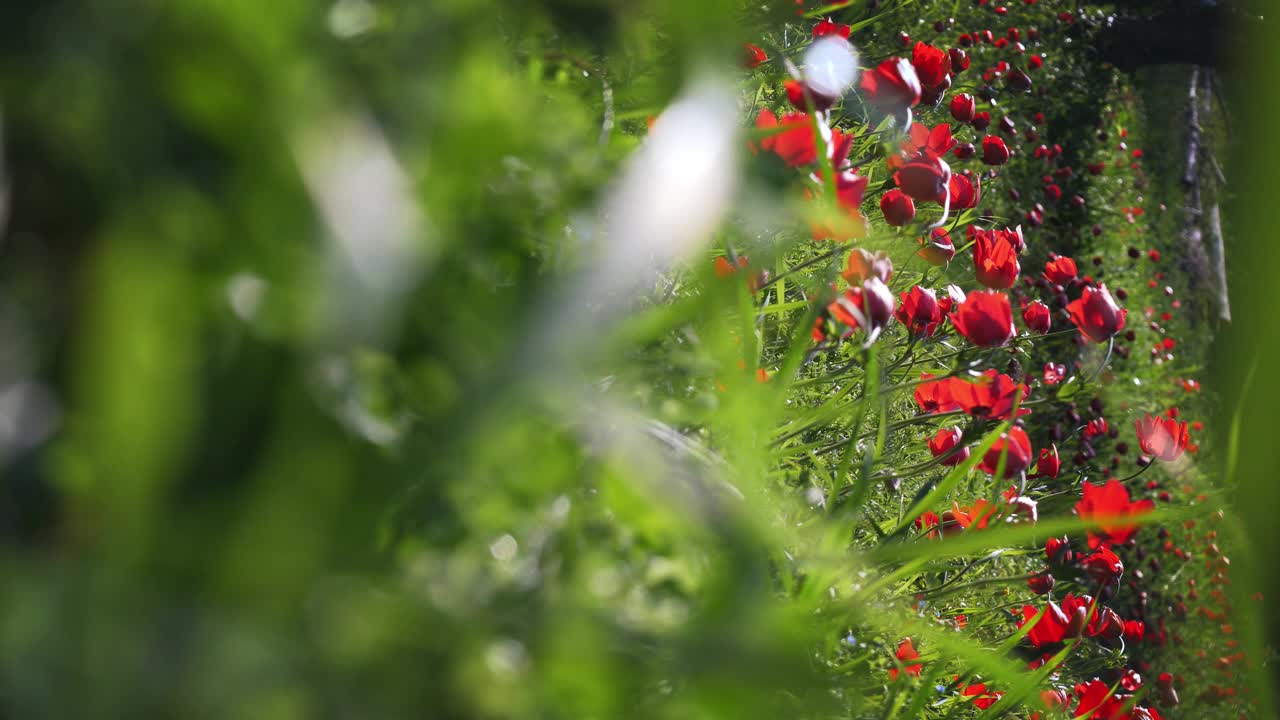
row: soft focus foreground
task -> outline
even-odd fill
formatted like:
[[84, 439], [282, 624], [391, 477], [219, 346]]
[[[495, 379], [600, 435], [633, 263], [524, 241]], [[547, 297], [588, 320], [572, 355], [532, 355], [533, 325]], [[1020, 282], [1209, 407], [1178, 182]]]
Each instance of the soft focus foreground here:
[[[1271, 717], [1271, 650], [1263, 618], [1275, 581], [1268, 549], [1275, 529], [1272, 343], [1269, 181], [1268, 109], [1227, 72], [1223, 33], [1238, 23], [1241, 53], [1273, 52], [1246, 10], [1056, 2], [564, 2], [133, 2], [33, 3], [0, 26], [4, 265], [0, 265], [0, 713], [17, 717], [1127, 718]], [[1126, 32], [1161, 36], [1140, 53]]]

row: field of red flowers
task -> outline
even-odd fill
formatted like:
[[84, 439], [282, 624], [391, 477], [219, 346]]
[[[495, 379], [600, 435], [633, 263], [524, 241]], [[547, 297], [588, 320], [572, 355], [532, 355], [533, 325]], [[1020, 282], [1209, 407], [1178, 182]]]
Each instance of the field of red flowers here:
[[[808, 9], [745, 43], [752, 172], [769, 179], [809, 238], [794, 239], [774, 221], [723, 238], [707, 291], [738, 296], [727, 328], [742, 378], [769, 387], [780, 418], [767, 442], [772, 491], [800, 495], [808, 507], [787, 517], [802, 528], [813, 511], [846, 530], [835, 538], [795, 540], [779, 570], [786, 593], [802, 597], [817, 581], [832, 603], [821, 611], [835, 638], [820, 658], [837, 675], [858, 678], [863, 701], [889, 717], [948, 717], [987, 710], [990, 716], [1132, 718], [1249, 716], [1252, 700], [1242, 679], [1253, 662], [1233, 630], [1235, 603], [1221, 506], [1196, 461], [1206, 447], [1204, 421], [1214, 404], [1203, 397], [1198, 376], [1211, 300], [1187, 296], [1189, 267], [1175, 215], [1184, 198], [1149, 173], [1147, 123], [1126, 77], [1082, 56], [1103, 15], [1051, 2], [920, 3], [882, 13], [846, 2]], [[867, 563], [852, 584], [811, 573], [812, 555], [837, 552], [844, 543]], [[722, 396], [745, 392], [741, 378], [714, 380]], [[849, 603], [868, 608], [846, 619]]]

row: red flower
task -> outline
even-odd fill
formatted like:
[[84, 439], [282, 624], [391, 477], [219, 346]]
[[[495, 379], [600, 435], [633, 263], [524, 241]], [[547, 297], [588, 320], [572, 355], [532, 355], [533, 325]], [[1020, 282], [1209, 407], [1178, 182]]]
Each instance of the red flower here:
[[1154, 504], [1150, 499], [1131, 503], [1129, 492], [1121, 482], [1113, 478], [1104, 484], [1084, 483], [1082, 499], [1074, 505], [1080, 518], [1098, 523], [1099, 529], [1089, 531], [1089, 548], [1095, 548], [1104, 545], [1124, 544], [1137, 530], [1137, 518], [1153, 510]]
[[922, 42], [917, 42], [913, 49], [911, 61], [922, 89], [923, 101], [930, 104], [937, 100], [946, 89], [950, 87], [951, 81], [950, 77], [951, 63], [949, 54], [943, 50]]
[[1045, 363], [1043, 374], [1043, 379], [1046, 385], [1055, 385], [1061, 382], [1066, 376], [1066, 369], [1064, 364]]
[[955, 254], [955, 248], [945, 228], [934, 228], [927, 241], [924, 237], [919, 238], [919, 242], [922, 247], [917, 254], [931, 264], [937, 266], [947, 265]]
[[872, 337], [892, 318], [895, 302], [891, 290], [877, 277], [870, 277], [859, 287], [852, 287], [828, 305], [828, 312], [837, 320], [850, 328], [850, 333], [853, 329], [861, 328]]
[[991, 231], [977, 230], [970, 226], [968, 234], [974, 238], [973, 255], [977, 280], [986, 287], [1002, 289], [1012, 287], [1020, 271], [1020, 265], [1017, 258], [1017, 250], [1010, 232], [995, 230]]
[[1023, 310], [1022, 317], [1027, 329], [1039, 334], [1046, 334], [1051, 328], [1051, 316], [1049, 308], [1043, 303], [1037, 300], [1032, 302]]
[[939, 412], [946, 412], [958, 407], [951, 395], [951, 384], [949, 379], [931, 381], [934, 375], [927, 373], [922, 373], [921, 378], [922, 382], [917, 386], [914, 392], [914, 399], [922, 412], [928, 414]]
[[[1037, 649], [1062, 642], [1065, 638], [1070, 619], [1055, 602], [1046, 603], [1044, 614], [1032, 625], [1026, 637]], [[1017, 624], [1020, 630], [1041, 612], [1034, 605], [1024, 605], [1022, 609], [1023, 620]]]
[[[1005, 419], [1010, 416], [1015, 400], [1019, 402], [1027, 396], [1027, 386], [1013, 381], [1008, 375], [998, 373], [993, 369], [989, 369], [973, 383], [960, 378], [932, 379], [934, 375], [922, 373], [921, 382], [915, 390], [914, 397], [922, 412], [933, 413], [960, 410], [972, 416]], [[1029, 414], [1030, 410], [1026, 408], [1019, 408], [1019, 415]]]
[[1081, 564], [1084, 570], [1100, 585], [1105, 585], [1117, 580], [1123, 574], [1124, 566], [1120, 559], [1105, 545], [1096, 549], [1093, 553], [1082, 560]]
[[938, 529], [942, 521], [938, 514], [931, 511], [926, 511], [916, 518], [914, 524], [917, 530], [923, 531], [928, 538], [932, 539], [938, 536]]
[[1050, 448], [1042, 448], [1037, 464], [1036, 476], [1040, 477], [1057, 478], [1060, 472], [1061, 462], [1058, 451], [1055, 444], [1051, 444]]
[[[964, 433], [957, 427], [939, 429], [935, 435], [929, 439], [927, 444], [932, 456], [936, 458], [945, 455], [962, 443]], [[965, 461], [971, 455], [971, 449], [963, 446], [941, 462], [946, 466], [953, 466]]]
[[1008, 89], [1018, 92], [1029, 92], [1032, 87], [1032, 80], [1026, 73], [1020, 70], [1014, 70], [1005, 76], [1005, 84]]
[[1057, 581], [1052, 574], [1046, 572], [1034, 576], [1028, 579], [1028, 585], [1032, 592], [1038, 595], [1043, 595], [1051, 592]]
[[849, 39], [851, 28], [849, 25], [838, 24], [832, 21], [828, 18], [825, 18], [812, 29], [812, 38], [817, 38], [829, 35], [837, 35], [845, 39]]
[[1029, 439], [1026, 433], [1022, 428], [1014, 426], [1001, 436], [985, 454], [979, 466], [983, 471], [994, 475], [997, 471], [1002, 453], [1005, 457], [1004, 478], [1019, 476], [1029, 467], [1032, 453]]
[[891, 189], [881, 197], [880, 206], [886, 222], [893, 226], [902, 226], [908, 224], [915, 217], [915, 207], [911, 197], [899, 189]]
[[1152, 417], [1149, 413], [1144, 418], [1135, 420], [1135, 427], [1142, 452], [1166, 462], [1176, 460], [1188, 446], [1189, 440], [1188, 423], [1184, 421], [1180, 423], [1173, 418], [1161, 416]]
[[786, 79], [784, 83], [784, 90], [791, 105], [798, 110], [805, 111], [810, 109], [805, 97], [806, 88], [812, 101], [814, 110], [823, 111], [831, 107], [838, 98], [819, 92], [812, 87], [807, 87], [795, 79]]
[[994, 518], [998, 509], [997, 506], [984, 499], [978, 499], [968, 508], [961, 508], [957, 503], [953, 502], [950, 514], [955, 523], [962, 530], [966, 530], [972, 527], [979, 530], [987, 528], [990, 520]]
[[847, 216], [849, 220], [833, 222], [837, 227], [821, 222], [811, 222], [811, 232], [815, 240], [828, 239], [841, 242], [865, 235], [866, 229], [866, 221], [860, 209], [868, 182], [867, 177], [862, 177], [850, 171], [840, 171], [835, 176], [837, 202]]
[[1137, 620], [1124, 621], [1122, 635], [1126, 643], [1141, 643], [1145, 635], [1145, 623]]
[[1067, 285], [1077, 277], [1077, 266], [1073, 258], [1063, 256], [1051, 255], [1051, 259], [1046, 263], [1044, 277], [1054, 284], [1061, 285]]
[[894, 174], [894, 181], [910, 197], [918, 201], [934, 201], [940, 204], [946, 201], [951, 173], [949, 166], [941, 159], [921, 156], [909, 162]]
[[[941, 410], [959, 409], [972, 416], [1005, 420], [1011, 415], [1015, 401], [1019, 403], [1026, 398], [1028, 391], [1026, 385], [1017, 383], [1008, 375], [998, 373], [993, 369], [989, 369], [975, 382], [969, 382], [959, 378], [950, 378], [947, 397], [951, 404]], [[1030, 414], [1030, 409], [1020, 407], [1018, 415]]]
[[971, 684], [961, 688], [960, 693], [962, 697], [974, 697], [973, 705], [980, 710], [984, 710], [994, 705], [1004, 694], [1000, 692], [989, 692], [987, 686], [982, 683]]
[[769, 129], [777, 127], [786, 128], [782, 132], [763, 138], [760, 142], [761, 147], [776, 154], [792, 167], [809, 164], [817, 160], [812, 122], [808, 114], [802, 113], [786, 114], [779, 120], [771, 110], [764, 108], [757, 117], [756, 127], [760, 129]]
[[1010, 152], [1003, 139], [997, 136], [989, 136], [984, 137], [982, 144], [982, 159], [985, 164], [998, 166], [1007, 163], [1010, 157]]
[[966, 52], [959, 48], [950, 48], [948, 52], [951, 61], [953, 74], [959, 74], [970, 67], [971, 61]]
[[1090, 420], [1085, 427], [1085, 437], [1090, 438], [1105, 435], [1109, 432], [1109, 426], [1105, 418], [1100, 417]]
[[1112, 695], [1108, 684], [1095, 678], [1084, 684], [1075, 685], [1075, 692], [1079, 701], [1073, 714], [1074, 718], [1088, 718], [1092, 720], [1133, 720], [1132, 716], [1123, 710], [1130, 696], [1122, 696]]
[[953, 173], [950, 177], [948, 188], [949, 202], [952, 211], [972, 208], [976, 207], [980, 198], [981, 191], [980, 182], [976, 176], [960, 173]]
[[1001, 291], [976, 291], [967, 295], [964, 302], [950, 314], [950, 320], [959, 333], [979, 347], [996, 347], [1004, 344], [1016, 334], [1012, 319], [1012, 310], [1008, 297]]
[[904, 58], [890, 58], [880, 63], [875, 69], [862, 73], [860, 85], [865, 101], [887, 113], [899, 115], [919, 103], [922, 92], [920, 81], [912, 64]]
[[900, 303], [895, 313], [895, 317], [915, 335], [926, 336], [932, 335], [938, 325], [942, 320], [942, 315], [934, 291], [929, 289], [924, 289], [917, 285], [912, 287], [910, 291], [900, 293]]
[[976, 112], [976, 102], [972, 95], [965, 93], [961, 93], [954, 96], [949, 106], [950, 111], [953, 118], [960, 123], [968, 123], [972, 121]]
[[913, 123], [906, 137], [900, 145], [901, 154], [890, 155], [887, 162], [891, 170], [899, 168], [909, 160], [925, 158], [940, 159], [956, 144], [949, 124], [940, 124], [931, 129], [921, 123]]
[[768, 60], [768, 57], [764, 50], [754, 44], [746, 43], [743, 47], [743, 55], [741, 59], [741, 64], [748, 69], [754, 69]]
[[[900, 663], [908, 663], [919, 658], [919, 654], [914, 647], [910, 638], [906, 638], [899, 643], [895, 656]], [[923, 665], [919, 663], [914, 664], [907, 664], [904, 671], [911, 676], [918, 677], [921, 673]], [[896, 680], [900, 674], [898, 668], [892, 668], [888, 671], [891, 680]]]
[[852, 287], [861, 285], [870, 278], [875, 277], [885, 283], [889, 282], [893, 272], [893, 266], [889, 257], [881, 252], [872, 253], [862, 248], [856, 248], [851, 251], [846, 260], [846, 266], [841, 275]]
[[1105, 283], [1095, 287], [1085, 287], [1081, 297], [1067, 306], [1071, 319], [1084, 336], [1096, 342], [1104, 342], [1124, 328], [1127, 311], [1119, 308], [1106, 288]]

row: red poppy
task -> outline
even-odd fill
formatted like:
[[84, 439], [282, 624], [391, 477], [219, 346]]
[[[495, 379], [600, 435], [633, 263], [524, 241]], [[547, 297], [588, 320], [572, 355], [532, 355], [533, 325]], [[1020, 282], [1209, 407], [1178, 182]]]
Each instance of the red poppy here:
[[1012, 309], [1007, 296], [1000, 291], [976, 291], [967, 295], [966, 300], [949, 315], [952, 324], [959, 333], [979, 347], [997, 347], [1003, 345], [1016, 334], [1012, 319]]
[[979, 530], [986, 529], [990, 521], [997, 515], [998, 507], [984, 499], [976, 499], [970, 507], [963, 508], [953, 501], [950, 516], [962, 531], [972, 528]]
[[1089, 438], [1106, 435], [1109, 431], [1109, 426], [1105, 418], [1100, 417], [1091, 420], [1086, 424], [1084, 432], [1086, 437]]
[[889, 282], [893, 272], [892, 260], [883, 252], [872, 253], [862, 248], [855, 248], [847, 256], [845, 268], [840, 275], [852, 286], [857, 286], [861, 285], [870, 278], [875, 277], [885, 283]]
[[[1062, 642], [1065, 638], [1070, 619], [1056, 603], [1050, 601], [1046, 603], [1044, 613], [1032, 625], [1026, 636], [1029, 641], [1037, 648], [1054, 645]], [[1023, 628], [1040, 614], [1040, 610], [1032, 605], [1024, 605], [1021, 610], [1023, 618], [1018, 624], [1019, 629]]]
[[922, 373], [921, 378], [922, 382], [916, 387], [913, 396], [918, 406], [923, 413], [929, 414], [949, 411], [958, 407], [952, 397], [950, 379], [932, 380], [934, 375], [927, 373]]
[[817, 38], [830, 35], [837, 35], [847, 40], [850, 36], [851, 26], [836, 23], [828, 18], [825, 18], [812, 29], [812, 38]]
[[1026, 327], [1033, 332], [1040, 334], [1046, 334], [1051, 328], [1051, 314], [1049, 308], [1042, 302], [1037, 300], [1027, 305], [1022, 314], [1023, 321]]
[[895, 188], [888, 191], [881, 197], [880, 206], [886, 222], [892, 226], [902, 226], [911, 222], [915, 215], [915, 207], [911, 197], [901, 190]]
[[838, 98], [820, 92], [793, 79], [786, 79], [784, 83], [784, 90], [791, 105], [798, 110], [803, 111], [809, 110], [809, 104], [805, 97], [806, 89], [816, 111], [824, 111], [831, 107]]
[[900, 145], [901, 153], [892, 155], [886, 161], [891, 170], [899, 168], [912, 159], [929, 158], [940, 159], [956, 144], [950, 125], [945, 123], [937, 125], [931, 129], [923, 123], [913, 123], [905, 138]]
[[892, 293], [880, 278], [874, 276], [867, 279], [861, 286], [850, 288], [828, 305], [828, 311], [834, 318], [848, 327], [850, 332], [859, 327], [873, 337], [892, 318], [895, 302]]
[[947, 200], [948, 190], [951, 173], [949, 166], [941, 159], [921, 156], [909, 162], [894, 174], [894, 182], [908, 195], [916, 201], [933, 201], [942, 204]]
[[[986, 417], [1003, 420], [1009, 418], [1012, 413], [1015, 402], [1020, 403], [1025, 400], [1028, 393], [1027, 386], [1016, 382], [1008, 375], [998, 373], [993, 369], [989, 369], [974, 382], [969, 382], [960, 378], [950, 378], [946, 396], [952, 405], [941, 410], [959, 409], [970, 415], [977, 417]], [[1030, 413], [1030, 408], [1019, 407], [1019, 416]]]
[[1158, 416], [1154, 417], [1148, 414], [1144, 418], [1135, 420], [1135, 428], [1143, 453], [1166, 462], [1176, 460], [1187, 448], [1189, 441], [1188, 423], [1184, 421], [1180, 423], [1171, 417]]
[[741, 63], [745, 68], [752, 69], [756, 68], [768, 60], [768, 56], [762, 48], [750, 43], [745, 43], [743, 47], [743, 54], [741, 59]]
[[1133, 715], [1123, 711], [1131, 696], [1112, 695], [1108, 684], [1098, 679], [1093, 679], [1087, 683], [1075, 685], [1075, 692], [1079, 701], [1073, 713], [1074, 718], [1088, 718], [1092, 720], [1133, 720]]
[[1037, 462], [1036, 477], [1040, 477], [1057, 478], [1060, 472], [1061, 462], [1058, 451], [1055, 444], [1051, 444], [1050, 448], [1042, 448]]
[[975, 130], [984, 131], [990, 126], [990, 113], [986, 111], [976, 113], [970, 123], [970, 124]]
[[977, 206], [981, 195], [981, 187], [977, 175], [971, 176], [964, 173], [952, 173], [948, 186], [948, 200], [950, 207], [953, 211], [973, 208]]
[[1095, 287], [1086, 287], [1080, 298], [1068, 304], [1067, 309], [1073, 322], [1084, 336], [1096, 342], [1104, 342], [1124, 328], [1127, 311], [1119, 308], [1104, 284]]
[[945, 228], [934, 228], [927, 239], [923, 237], [919, 238], [919, 244], [923, 247], [917, 254], [931, 264], [937, 266], [947, 265], [955, 254], [955, 248]]
[[[963, 433], [961, 429], [957, 427], [939, 429], [935, 435], [928, 440], [927, 444], [932, 456], [936, 458], [945, 455], [962, 443]], [[967, 447], [962, 446], [941, 462], [946, 466], [953, 466], [965, 461], [971, 455], [971, 450]]]
[[1004, 478], [1016, 477], [1022, 474], [1030, 465], [1032, 452], [1029, 439], [1026, 433], [1022, 428], [1014, 426], [1007, 432], [1001, 435], [985, 454], [979, 466], [983, 471], [994, 475], [997, 471], [1002, 454], [1005, 459]]
[[1052, 574], [1046, 572], [1030, 577], [1027, 582], [1032, 592], [1038, 595], [1043, 595], [1051, 592], [1057, 581]]
[[988, 135], [983, 138], [982, 145], [982, 160], [985, 164], [997, 166], [1007, 163], [1010, 157], [1010, 152], [1003, 139], [997, 136]]
[[1141, 643], [1145, 635], [1145, 623], [1139, 620], [1124, 621], [1122, 635], [1126, 643]]
[[1099, 529], [1089, 531], [1088, 536], [1090, 549], [1105, 545], [1123, 544], [1128, 541], [1136, 531], [1139, 517], [1154, 510], [1154, 504], [1150, 499], [1131, 503], [1129, 492], [1120, 481], [1112, 478], [1104, 484], [1084, 483], [1082, 499], [1074, 506], [1080, 518], [1097, 523]]
[[1051, 259], [1045, 265], [1044, 277], [1051, 282], [1058, 285], [1067, 285], [1076, 279], [1078, 270], [1075, 261], [1071, 257], [1051, 255]]
[[[908, 664], [911, 661], [919, 659], [919, 654], [914, 647], [910, 638], [905, 638], [898, 645], [895, 656], [900, 663], [906, 664], [905, 672], [914, 677], [918, 677], [922, 671], [923, 665], [919, 663], [913, 664]], [[889, 675], [891, 680], [896, 680], [899, 675], [899, 668], [889, 668]]]
[[1046, 363], [1043, 370], [1043, 379], [1046, 385], [1055, 385], [1061, 382], [1066, 376], [1066, 367], [1062, 364]]
[[976, 102], [972, 95], [965, 93], [961, 93], [954, 96], [949, 106], [950, 112], [953, 118], [960, 123], [968, 123], [972, 121], [976, 112]]
[[951, 84], [950, 74], [951, 62], [949, 54], [943, 50], [923, 42], [917, 42], [913, 49], [911, 63], [915, 71], [922, 90], [922, 101], [932, 105]]
[[875, 69], [864, 72], [860, 80], [860, 86], [865, 101], [887, 113], [899, 115], [919, 103], [922, 92], [921, 83], [912, 64], [904, 58], [890, 58], [880, 63]]
[[962, 697], [970, 697], [974, 698], [973, 705], [980, 710], [984, 710], [994, 705], [1004, 694], [1000, 692], [989, 692], [987, 686], [982, 683], [977, 683], [970, 685], [966, 685], [960, 688], [960, 693]]
[[761, 147], [776, 154], [789, 165], [794, 167], [814, 163], [817, 159], [812, 122], [809, 115], [805, 113], [796, 113], [784, 115], [780, 120], [770, 109], [766, 108], [757, 116], [756, 127], [760, 129], [787, 128], [782, 131], [764, 138], [760, 142]]
[[914, 520], [914, 526], [928, 538], [932, 539], [937, 537], [939, 533], [939, 527], [942, 521], [937, 513], [930, 511], [926, 511]]
[[1032, 88], [1032, 80], [1026, 73], [1021, 70], [1014, 70], [1005, 76], [1005, 84], [1008, 89], [1017, 92], [1029, 92]]
[[1100, 585], [1110, 584], [1121, 576], [1124, 570], [1124, 566], [1120, 559], [1105, 545], [1099, 547], [1091, 554], [1081, 561], [1082, 568]]
[[971, 61], [966, 52], [959, 48], [950, 48], [948, 52], [951, 62], [953, 75], [959, 74], [970, 67]]
[[909, 291], [900, 293], [900, 302], [894, 316], [914, 335], [925, 336], [932, 335], [942, 320], [942, 315], [934, 291], [930, 289], [924, 289], [917, 285], [912, 287]]
[[810, 225], [811, 233], [815, 240], [832, 240], [842, 242], [866, 235], [866, 220], [860, 209], [869, 179], [848, 170], [836, 173], [835, 177], [837, 202], [848, 220], [832, 217], [833, 223], [811, 221]]
[[1014, 239], [1010, 231], [990, 230], [978, 230], [971, 226], [967, 232], [974, 240], [973, 255], [977, 280], [986, 287], [1001, 289], [1012, 287], [1020, 270]]

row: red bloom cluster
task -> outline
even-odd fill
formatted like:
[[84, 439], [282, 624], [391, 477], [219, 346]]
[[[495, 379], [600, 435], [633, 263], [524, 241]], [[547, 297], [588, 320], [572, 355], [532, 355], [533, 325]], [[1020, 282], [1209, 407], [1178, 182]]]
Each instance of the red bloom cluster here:
[[[1028, 393], [1027, 385], [1016, 382], [1008, 376], [991, 369], [986, 371], [973, 382], [957, 377], [930, 380], [933, 376], [926, 373], [921, 376], [922, 382], [917, 386], [914, 396], [921, 411], [927, 413], [949, 412], [958, 410], [972, 416], [1006, 419], [1012, 414], [1014, 405], [1025, 399]], [[1019, 408], [1018, 415], [1025, 415], [1031, 411], [1026, 408]]]
[[1138, 526], [1138, 518], [1154, 509], [1152, 500], [1131, 501], [1128, 489], [1116, 479], [1112, 479], [1103, 484], [1085, 483], [1083, 487], [1083, 497], [1074, 507], [1081, 518], [1098, 524], [1098, 530], [1089, 530], [1089, 547], [1094, 548], [1104, 545], [1124, 544], [1132, 537]]

